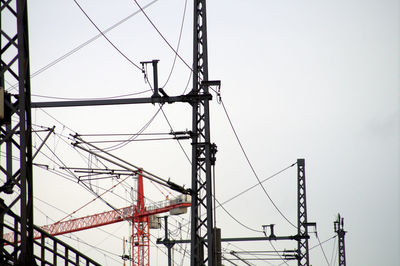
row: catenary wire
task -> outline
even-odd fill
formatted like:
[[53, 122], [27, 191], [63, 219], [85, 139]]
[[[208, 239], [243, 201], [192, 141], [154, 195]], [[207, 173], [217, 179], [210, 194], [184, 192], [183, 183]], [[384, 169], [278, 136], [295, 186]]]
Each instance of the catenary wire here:
[[[43, 67], [37, 70], [31, 74], [30, 78], [33, 78], [60, 62], [72, 55], [86, 46], [96, 40], [100, 37], [127, 21], [141, 12], [141, 10], [137, 10], [131, 14], [104, 30], [100, 33], [94, 36], [88, 40], [82, 43], [63, 55], [57, 58]], [[144, 6], [143, 7], [144, 11], [146, 9], [155, 3], [159, 1], [160, 0], [153, 0], [153, 1], [149, 3]], [[18, 87], [18, 83], [17, 83], [13, 85], [6, 80], [5, 81], [11, 86], [7, 89], [12, 90], [16, 88], [17, 85]]]
[[[138, 65], [135, 63], [128, 57], [111, 41], [101, 30], [96, 24], [89, 16], [76, 0], [73, 0], [78, 7], [90, 22], [99, 32], [108, 42], [114, 49], [130, 63], [140, 71], [142, 71], [142, 68]], [[144, 12], [142, 8], [140, 8], [142, 12]]]
[[[333, 236], [325, 240], [318, 244], [313, 246], [314, 247], [309, 248], [309, 251], [314, 249], [321, 245], [322, 245], [331, 240], [336, 238], [336, 235]], [[280, 266], [284, 264], [285, 263], [282, 263], [277, 266]]]
[[[222, 203], [222, 205], [223, 205], [233, 200], [254, 188], [258, 186], [260, 184], [258, 183], [246, 189], [239, 193], [227, 200]], [[261, 181], [261, 183], [263, 183], [275, 177], [283, 172], [287, 170], [297, 164], [295, 163], [292, 164], [285, 168], [266, 178]]]
[[[93, 245], [88, 244], [88, 245], [93, 247]], [[110, 204], [106, 204], [109, 205], [110, 207]], [[157, 248], [159, 249], [158, 246]], [[101, 196], [100, 195], [100, 197], [101, 197]], [[104, 199], [103, 200], [104, 202]], [[87, 243], [86, 242], [86, 244], [87, 244]]]
[[283, 264], [285, 264], [289, 266], [289, 265], [283, 257], [282, 259], [282, 257], [277, 250], [273, 244], [271, 240], [269, 242], [272, 247], [279, 257], [283, 262]]
[[185, 3], [182, 18], [179, 35], [176, 49], [176, 53], [174, 54], [174, 58], [172, 66], [168, 76], [164, 84], [161, 88], [165, 88], [169, 81], [171, 77], [176, 63], [177, 55], [178, 52], [180, 47], [181, 39], [183, 31], [184, 23], [186, 14], [187, 4], [187, 0], [185, 0]]
[[[31, 78], [36, 76], [63, 60], [86, 46], [96, 40], [100, 37], [127, 21], [141, 12], [141, 10], [137, 10], [128, 16], [114, 24], [93, 37], [79, 45], [67, 53], [60, 57], [43, 67], [36, 71], [32, 74]], [[160, 0], [154, 0], [144, 6], [143, 5], [143, 9], [146, 9], [155, 3], [159, 1]]]
[[336, 247], [336, 239], [335, 237], [334, 241], [332, 253], [331, 257], [330, 264], [333, 265], [333, 258], [335, 253]]
[[169, 42], [155, 25], [144, 10], [137, 1], [138, 0], [134, 0], [134, 1], [141, 11], [146, 18], [156, 31], [169, 47], [183, 63], [192, 71], [193, 71], [192, 67], [190, 67], [190, 66], [179, 54], [172, 46]]
[[125, 97], [138, 95], [149, 92], [151, 90], [145, 90], [140, 92], [127, 94], [114, 96], [101, 97], [97, 98], [71, 98], [52, 96], [41, 95], [35, 94], [31, 94], [31, 96], [50, 99], [67, 100], [99, 100], [112, 99], [121, 98]]
[[127, 141], [122, 143], [117, 144], [104, 148], [105, 151], [113, 151], [121, 148], [127, 145], [130, 141], [135, 139], [146, 130], [155, 119], [159, 113], [161, 109], [161, 106], [145, 125], [133, 136], [127, 139]]
[[215, 197], [214, 198], [222, 209], [235, 221], [239, 224], [247, 229], [252, 231], [255, 232], [261, 233], [264, 231], [254, 229], [248, 226], [247, 226], [241, 222], [236, 218], [224, 207], [221, 204]]
[[237, 141], [247, 162], [250, 167], [260, 186], [263, 190], [269, 200], [281, 216], [291, 225], [295, 228], [297, 228], [297, 226], [290, 221], [283, 213], [275, 203], [272, 199], [269, 194], [266, 190], [256, 172], [241, 142], [235, 129], [222, 99], [221, 98], [221, 103], [226, 116]]
[[330, 266], [330, 264], [328, 260], [325, 252], [319, 238], [318, 234], [317, 233], [315, 234], [318, 241], [319, 245], [321, 249], [326, 262], [328, 266]]

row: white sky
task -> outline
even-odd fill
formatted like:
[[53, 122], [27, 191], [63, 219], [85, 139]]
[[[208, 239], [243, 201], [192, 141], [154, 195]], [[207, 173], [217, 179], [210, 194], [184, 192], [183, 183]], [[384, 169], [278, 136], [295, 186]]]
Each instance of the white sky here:
[[[399, 37], [399, 0], [299, 1], [254, 1], [220, 0], [207, 2], [208, 13], [209, 75], [211, 80], [222, 80], [221, 95], [239, 137], [259, 177], [263, 179], [293, 163], [299, 158], [306, 158], [308, 217], [310, 222], [317, 222], [318, 235], [321, 241], [334, 237], [333, 223], [339, 211], [345, 219], [347, 261], [349, 265], [397, 265], [399, 261], [400, 240], [399, 127], [400, 116], [399, 103]], [[100, 38], [32, 79], [32, 94], [68, 98], [99, 98], [140, 92], [148, 89], [141, 72], [124, 59], [104, 38]], [[31, 74], [99, 33], [71, 0], [52, 1], [29, 1]], [[34, 124], [51, 127], [56, 124], [56, 132], [67, 136], [71, 133], [135, 133], [157, 112], [158, 106], [131, 106], [54, 109], [44, 110], [64, 125], [39, 110], [32, 111]], [[214, 100], [211, 106], [211, 125], [212, 141], [218, 145], [216, 172], [216, 197], [221, 202], [231, 198], [257, 182], [243, 156], [221, 105]], [[138, 14], [106, 35], [135, 63], [159, 58], [159, 80], [162, 87], [169, 73], [175, 55], [143, 16]], [[132, 143], [114, 153], [120, 157], [179, 184], [190, 186], [190, 166], [176, 141]], [[257, 187], [223, 206], [247, 227], [261, 230], [261, 225], [275, 223], [276, 235], [293, 235], [297, 232], [275, 210], [261, 188]], [[94, 198], [77, 184], [35, 167], [35, 196], [69, 213]], [[159, 0], [145, 11], [172, 45], [176, 48], [184, 8], [185, 0]], [[137, 10], [134, 0], [113, 1], [78, 1], [95, 23], [104, 30]], [[266, 183], [266, 188], [275, 203], [292, 222], [296, 222], [296, 170], [294, 166]], [[118, 254], [122, 253], [122, 238], [129, 235], [128, 225], [124, 223], [103, 228], [117, 235], [117, 239], [97, 230], [75, 234], [86, 242]], [[189, 105], [179, 103], [162, 107], [177, 132], [191, 128], [191, 110]], [[222, 230], [222, 237], [263, 236], [237, 223], [219, 208], [216, 223]], [[191, 65], [192, 61], [192, 1], [188, 1], [179, 54]], [[51, 137], [48, 146], [60, 156], [67, 166], [88, 166], [60, 137]], [[190, 75], [188, 68], [178, 60], [171, 78], [165, 89], [169, 95], [182, 95]], [[63, 218], [64, 214], [36, 200], [35, 223], [41, 225]], [[76, 241], [69, 242], [105, 265], [122, 265], [118, 256], [104, 255]], [[229, 250], [272, 250], [269, 243], [222, 245]], [[105, 198], [119, 208], [129, 205], [129, 195], [123, 187], [114, 190], [126, 200], [108, 194]], [[169, 132], [170, 128], [160, 112], [146, 132]], [[165, 247], [151, 249], [151, 265], [166, 265]], [[96, 202], [75, 215], [82, 216], [110, 209], [103, 202]], [[152, 184], [145, 182], [145, 192], [149, 200], [161, 201], [164, 197]], [[320, 247], [310, 251], [311, 265], [327, 265]], [[331, 240], [323, 246], [329, 261], [334, 260], [337, 242]], [[171, 228], [188, 221], [188, 215], [171, 220]], [[38, 156], [37, 162], [58, 168], [49, 158]], [[294, 249], [295, 243], [273, 243], [279, 249]], [[99, 181], [92, 183], [107, 189], [117, 181]], [[176, 264], [181, 265], [180, 246], [175, 252]], [[280, 265], [280, 262], [263, 263], [255, 261], [253, 265]], [[190, 142], [183, 141], [184, 149], [190, 154]], [[155, 230], [151, 233], [156, 237], [162, 237], [164, 232]], [[313, 234], [309, 246], [319, 244]], [[32, 96], [32, 102], [48, 100]], [[40, 138], [34, 136], [35, 145], [40, 144]], [[42, 151], [53, 159], [48, 148]], [[151, 1], [139, 1], [142, 7]], [[176, 236], [187, 233], [176, 230]]]

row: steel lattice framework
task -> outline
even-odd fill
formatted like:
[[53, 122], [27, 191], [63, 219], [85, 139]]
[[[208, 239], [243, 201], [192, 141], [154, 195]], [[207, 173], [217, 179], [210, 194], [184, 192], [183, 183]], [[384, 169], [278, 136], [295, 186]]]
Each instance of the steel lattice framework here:
[[308, 232], [307, 210], [306, 199], [306, 192], [305, 169], [305, 159], [298, 159], [297, 162], [298, 170], [298, 174], [297, 178], [298, 186], [298, 234], [301, 238], [298, 241], [298, 266], [309, 266], [309, 257]]
[[[192, 197], [191, 230], [191, 265], [215, 265], [213, 253], [214, 248], [212, 234], [213, 230], [212, 193], [211, 166], [210, 120], [209, 109], [209, 99], [203, 99], [192, 103], [193, 110], [192, 115], [192, 129], [193, 133], [192, 142], [192, 187], [193, 193]], [[194, 0], [194, 7], [193, 58], [193, 87], [190, 94], [195, 95], [208, 95], [208, 64], [207, 41], [206, 4], [206, 0]]]
[[[29, 53], [27, 7], [26, 0], [1, 1], [1, 41], [1, 63], [0, 86], [5, 90], [17, 89], [17, 93], [14, 97], [6, 92], [2, 105], [4, 109], [4, 116], [1, 122], [0, 146], [3, 151], [5, 145], [6, 161], [1, 163], [0, 168], [2, 175], [6, 176], [6, 180], [0, 188], [0, 192], [10, 194], [11, 199], [7, 198], [7, 202], [2, 202], [1, 215], [1, 228], [2, 232], [6, 222], [14, 221], [14, 230], [20, 233], [21, 241], [19, 245], [12, 246], [12, 250], [1, 247], [1, 257], [6, 261], [14, 261], [18, 260], [21, 265], [30, 265], [33, 259], [33, 210], [32, 163], [31, 118]], [[19, 162], [12, 165], [13, 151], [19, 158]], [[21, 218], [17, 220], [8, 215], [12, 212]], [[15, 87], [11, 85], [5, 88], [5, 79], [8, 84], [16, 84]]]
[[334, 229], [338, 236], [338, 256], [339, 266], [346, 266], [345, 249], [345, 238], [346, 230], [345, 232], [343, 228], [344, 224], [344, 220], [338, 213], [338, 217], [337, 221], [334, 222]]

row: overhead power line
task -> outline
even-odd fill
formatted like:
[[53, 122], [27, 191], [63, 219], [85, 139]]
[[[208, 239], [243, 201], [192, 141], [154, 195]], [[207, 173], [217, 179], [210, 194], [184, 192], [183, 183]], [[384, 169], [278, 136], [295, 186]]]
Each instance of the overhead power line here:
[[[130, 63], [135, 67], [142, 72], [142, 68], [138, 65], [135, 63], [120, 50], [105, 34], [96, 24], [89, 16], [76, 0], [74, 0], [75, 3], [82, 12], [91, 23], [99, 32], [109, 43], [114, 49]], [[143, 10], [144, 9], [140, 8], [142, 11], [143, 13]]]
[[256, 172], [244, 148], [240, 140], [231, 120], [223, 101], [221, 98], [221, 103], [224, 110], [226, 116], [233, 132], [237, 141], [246, 160], [251, 169], [253, 174], [256, 178], [258, 182], [258, 183], [263, 190], [267, 197], [274, 207], [283, 218], [291, 225], [295, 228], [297, 228], [297, 226], [288, 219], [278, 207], [272, 199], [269, 194], [266, 190]]
[[168, 46], [176, 55], [191, 71], [193, 71], [192, 67], [186, 62], [172, 46], [169, 42], [160, 31], [147, 14], [137, 1], [138, 0], [134, 0], [134, 1], [141, 11], [146, 18], [153, 27]]

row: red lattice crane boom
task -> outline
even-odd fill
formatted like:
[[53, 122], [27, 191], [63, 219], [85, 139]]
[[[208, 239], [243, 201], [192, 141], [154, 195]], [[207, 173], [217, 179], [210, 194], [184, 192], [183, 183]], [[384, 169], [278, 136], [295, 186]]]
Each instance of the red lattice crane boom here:
[[[149, 266], [149, 253], [150, 249], [149, 244], [150, 239], [149, 226], [149, 217], [155, 215], [171, 211], [180, 214], [185, 212], [186, 208], [191, 206], [190, 196], [186, 195], [179, 196], [175, 199], [158, 202], [146, 207], [144, 201], [143, 178], [139, 173], [138, 178], [138, 189], [136, 205], [82, 217], [47, 225], [40, 227], [45, 231], [54, 236], [85, 230], [124, 221], [132, 221], [132, 260], [134, 266]], [[14, 233], [3, 234], [3, 239], [14, 242]], [[41, 236], [39, 232], [35, 231], [34, 238], [38, 240]]]

